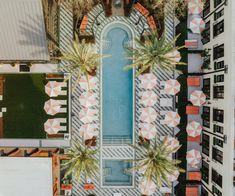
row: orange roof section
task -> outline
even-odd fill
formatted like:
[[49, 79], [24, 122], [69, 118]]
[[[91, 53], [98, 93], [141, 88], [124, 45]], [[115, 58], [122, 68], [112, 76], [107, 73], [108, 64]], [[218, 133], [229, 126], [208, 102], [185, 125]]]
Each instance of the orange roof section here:
[[188, 172], [187, 173], [187, 178], [188, 180], [192, 180], [201, 181], [201, 176], [202, 178], [201, 173], [200, 171], [190, 171]]
[[187, 80], [187, 85], [190, 86], [200, 86], [201, 81], [200, 78], [201, 77], [188, 77]]
[[187, 186], [186, 189], [186, 196], [199, 196], [199, 187], [197, 186]]

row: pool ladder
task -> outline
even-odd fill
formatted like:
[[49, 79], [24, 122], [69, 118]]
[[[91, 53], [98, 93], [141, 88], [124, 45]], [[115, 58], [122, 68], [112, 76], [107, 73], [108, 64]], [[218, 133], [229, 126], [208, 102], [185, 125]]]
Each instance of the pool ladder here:
[[115, 145], [126, 144], [130, 144], [132, 143], [132, 139], [129, 137], [123, 136], [125, 137], [121, 136], [117, 136], [111, 137], [113, 136], [109, 136], [104, 138], [103, 139], [103, 145]]

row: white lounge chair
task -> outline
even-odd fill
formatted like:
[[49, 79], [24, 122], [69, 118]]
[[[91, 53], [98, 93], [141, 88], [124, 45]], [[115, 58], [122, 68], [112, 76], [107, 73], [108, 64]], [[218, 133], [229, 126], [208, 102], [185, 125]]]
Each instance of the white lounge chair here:
[[59, 118], [58, 121], [59, 119], [60, 123], [66, 123], [67, 121], [67, 119], [65, 118]]
[[60, 113], [66, 113], [67, 112], [67, 108], [60, 108], [59, 114]]
[[67, 127], [65, 126], [60, 126], [60, 131], [67, 131]]
[[173, 107], [173, 99], [171, 98], [160, 98], [160, 106], [163, 107]]
[[59, 100], [61, 105], [67, 105], [67, 100]]
[[59, 95], [63, 95], [63, 96], [67, 95], [67, 90], [62, 90]]
[[67, 87], [67, 82], [60, 82], [61, 87]]

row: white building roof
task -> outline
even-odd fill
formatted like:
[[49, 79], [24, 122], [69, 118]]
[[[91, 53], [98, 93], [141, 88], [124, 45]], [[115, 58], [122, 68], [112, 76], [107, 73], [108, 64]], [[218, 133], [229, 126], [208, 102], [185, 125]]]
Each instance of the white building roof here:
[[45, 61], [49, 60], [49, 56], [46, 35], [43, 13], [42, 3], [41, 0], [0, 0], [0, 61], [12, 61], [16, 60], [25, 61]]
[[40, 158], [8, 157], [0, 157], [0, 196], [18, 196], [22, 195], [23, 196], [53, 196], [52, 175], [52, 158]]

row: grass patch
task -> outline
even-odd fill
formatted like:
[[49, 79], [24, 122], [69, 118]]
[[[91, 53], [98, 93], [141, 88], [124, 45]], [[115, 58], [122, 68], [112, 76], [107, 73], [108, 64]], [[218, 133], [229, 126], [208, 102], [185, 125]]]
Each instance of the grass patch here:
[[63, 117], [67, 117], [67, 114], [57, 114], [54, 116], [47, 115], [43, 108], [44, 108], [44, 103], [51, 98], [44, 92], [44, 85], [48, 82], [45, 77], [45, 74], [5, 74], [4, 77], [5, 77], [3, 99], [0, 103], [1, 108], [6, 106], [7, 112], [3, 114], [3, 134], [4, 138], [31, 138], [33, 139], [46, 138], [46, 133], [44, 130], [44, 124], [48, 118], [52, 118]]

